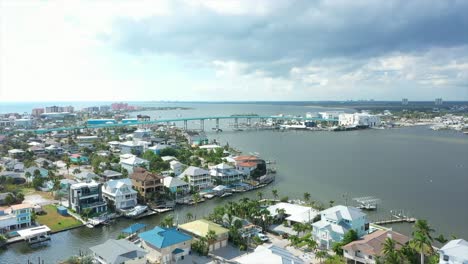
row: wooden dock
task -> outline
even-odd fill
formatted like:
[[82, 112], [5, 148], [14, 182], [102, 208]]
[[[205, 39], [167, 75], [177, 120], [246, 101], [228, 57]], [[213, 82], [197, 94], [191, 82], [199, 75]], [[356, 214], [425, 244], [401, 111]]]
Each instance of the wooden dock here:
[[398, 223], [412, 223], [416, 222], [417, 219], [416, 218], [408, 217], [400, 218], [402, 217], [398, 218], [390, 219], [386, 220], [382, 220], [374, 222], [372, 223], [378, 225], [382, 225]]

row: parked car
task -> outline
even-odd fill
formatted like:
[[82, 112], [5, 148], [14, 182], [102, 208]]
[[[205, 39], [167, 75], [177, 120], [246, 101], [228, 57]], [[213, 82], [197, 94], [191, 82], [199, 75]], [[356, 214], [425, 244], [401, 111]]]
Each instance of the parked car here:
[[266, 235], [262, 233], [258, 233], [257, 235], [259, 239], [263, 242], [265, 242], [269, 241], [268, 235], [267, 237]]

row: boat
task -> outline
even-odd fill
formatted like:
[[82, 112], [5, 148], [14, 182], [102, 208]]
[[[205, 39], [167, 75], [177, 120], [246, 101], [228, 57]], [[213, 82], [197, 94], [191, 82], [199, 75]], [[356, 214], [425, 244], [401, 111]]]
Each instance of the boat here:
[[203, 197], [209, 199], [211, 199], [215, 197], [215, 195], [210, 193], [206, 194], [204, 194]]
[[131, 210], [126, 212], [125, 215], [125, 216], [130, 217], [135, 217], [139, 216], [139, 215], [144, 213], [148, 210], [148, 206], [144, 205], [138, 205], [134, 207], [135, 208]]
[[221, 198], [229, 196], [233, 195], [232, 194], [231, 192], [226, 192], [224, 193], [220, 196]]
[[357, 208], [365, 210], [375, 210], [377, 209], [377, 205], [381, 202], [380, 199], [372, 196], [368, 196], [364, 197], [361, 197], [353, 198], [358, 204]]
[[244, 130], [239, 128], [234, 128], [233, 131], [239, 131], [239, 132]]

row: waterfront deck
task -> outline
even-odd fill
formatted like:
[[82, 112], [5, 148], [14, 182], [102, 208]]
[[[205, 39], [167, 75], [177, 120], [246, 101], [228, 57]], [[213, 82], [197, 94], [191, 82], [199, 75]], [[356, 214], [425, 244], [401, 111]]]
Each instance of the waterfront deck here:
[[372, 224], [381, 225], [393, 224], [398, 223], [413, 223], [417, 221], [417, 219], [412, 217], [405, 217], [403, 218], [394, 218], [385, 220], [381, 220], [373, 222]]

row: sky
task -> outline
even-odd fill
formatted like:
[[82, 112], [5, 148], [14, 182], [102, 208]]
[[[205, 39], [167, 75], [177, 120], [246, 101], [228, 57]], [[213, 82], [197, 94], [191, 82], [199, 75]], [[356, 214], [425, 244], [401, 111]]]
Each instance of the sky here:
[[433, 100], [438, 97], [448, 100], [468, 100], [468, 0], [384, 0], [308, 0], [304, 1], [262, 0], [229, 1], [209, 0], [134, 1], [130, 0], [37, 1], [0, 0], [0, 102], [35, 101], [147, 101], [154, 100], [205, 101], [275, 101], [298, 100], [302, 101], [375, 99], [380, 100]]

